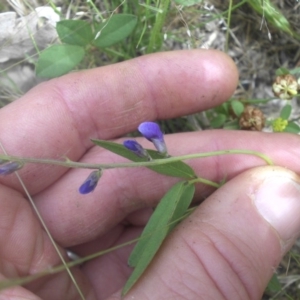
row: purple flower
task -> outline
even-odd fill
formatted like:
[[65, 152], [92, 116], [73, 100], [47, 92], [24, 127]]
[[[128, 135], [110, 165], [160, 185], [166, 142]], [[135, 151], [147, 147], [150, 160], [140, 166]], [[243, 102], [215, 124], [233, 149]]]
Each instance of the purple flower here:
[[167, 153], [167, 150], [166, 145], [164, 141], [164, 137], [162, 132], [158, 124], [154, 122], [144, 122], [139, 125], [138, 129], [141, 134], [147, 139], [153, 143], [158, 152], [165, 154]]
[[95, 189], [102, 174], [102, 170], [96, 170], [91, 173], [90, 174], [80, 187], [79, 190], [80, 193], [83, 194], [87, 194], [91, 192]]
[[23, 163], [14, 161], [13, 162], [9, 162], [5, 163], [0, 166], [0, 175], [7, 175], [12, 173], [23, 167]]
[[123, 143], [124, 146], [128, 149], [134, 153], [138, 156], [144, 158], [149, 158], [149, 155], [145, 149], [137, 142], [133, 140], [125, 140]]

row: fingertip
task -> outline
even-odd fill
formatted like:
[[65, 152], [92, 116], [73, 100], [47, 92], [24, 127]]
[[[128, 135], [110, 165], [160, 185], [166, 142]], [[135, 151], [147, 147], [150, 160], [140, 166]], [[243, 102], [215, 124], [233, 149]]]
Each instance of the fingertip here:
[[145, 78], [145, 87], [152, 92], [148, 94], [148, 120], [157, 119], [174, 118], [182, 115], [196, 113], [216, 106], [221, 104], [230, 98], [235, 90], [238, 82], [238, 71], [236, 66], [232, 59], [225, 53], [217, 50], [197, 49], [157, 53], [140, 57], [132, 61], [138, 65], [134, 76], [138, 76], [135, 80], [136, 83], [141, 78]]
[[300, 204], [299, 200], [300, 196], [300, 179], [298, 175], [291, 171], [280, 167], [270, 167], [266, 168], [260, 168], [263, 178], [259, 186], [253, 196], [253, 202], [259, 213], [274, 229], [277, 233], [282, 247], [282, 254], [284, 255], [287, 250], [293, 245], [299, 235], [300, 229], [300, 221], [299, 217], [300, 211]]
[[224, 81], [225, 78], [224, 86], [224, 90], [225, 88], [227, 94], [225, 97], [226, 99], [231, 96], [234, 92], [238, 84], [239, 76], [239, 72], [237, 66], [231, 57], [225, 53], [221, 51], [217, 50], [211, 50], [211, 54], [216, 61], [217, 64], [219, 64], [218, 72], [216, 74], [220, 81]]
[[225, 53], [218, 50], [201, 50], [201, 56], [198, 58], [201, 59], [202, 69], [206, 75], [206, 79], [203, 83], [203, 93], [209, 94], [209, 90], [214, 93], [211, 97], [211, 101], [207, 101], [207, 104], [205, 105], [205, 109], [214, 107], [221, 104], [229, 99], [232, 95], [237, 87], [238, 81], [239, 76], [237, 67], [233, 60]]
[[[203, 233], [213, 243], [213, 248], [217, 248], [224, 260], [229, 262], [230, 268], [239, 278], [239, 282], [250, 295], [261, 295], [283, 256], [293, 244], [299, 235], [300, 229], [300, 222], [298, 217], [300, 213], [299, 197], [300, 193], [299, 176], [288, 169], [276, 166], [264, 166], [254, 168], [240, 174], [228, 182], [209, 197], [205, 201], [191, 218], [196, 225], [193, 230]], [[193, 250], [200, 255], [202, 262], [207, 260], [208, 255], [203, 256], [200, 247]]]

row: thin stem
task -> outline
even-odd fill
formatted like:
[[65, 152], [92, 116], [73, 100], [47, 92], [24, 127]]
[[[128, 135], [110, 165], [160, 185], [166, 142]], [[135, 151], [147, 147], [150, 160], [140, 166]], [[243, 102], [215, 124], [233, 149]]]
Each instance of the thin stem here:
[[201, 177], [197, 177], [196, 179], [189, 180], [189, 183], [205, 183], [203, 184], [209, 185], [213, 187], [219, 188], [221, 185], [222, 184], [217, 183]]
[[[4, 289], [19, 285], [23, 285], [31, 282], [41, 277], [51, 274], [55, 274], [65, 270], [66, 267], [69, 268], [80, 265], [91, 260], [104, 255], [111, 252], [132, 244], [139, 241], [141, 237], [139, 237], [129, 241], [112, 247], [108, 249], [97, 252], [82, 258], [77, 259], [74, 261], [68, 262], [64, 265], [60, 265], [35, 274], [24, 277], [18, 278], [11, 278], [7, 280], [0, 280], [0, 291]], [[167, 225], [168, 226], [175, 222], [179, 221], [186, 218], [190, 213], [192, 213], [195, 208], [187, 209], [187, 214], [172, 222]], [[148, 236], [151, 236], [151, 232]]]
[[121, 248], [134, 243], [138, 241], [140, 239], [138, 238], [129, 241], [124, 243], [96, 253], [90, 255], [76, 260], [75, 261], [67, 262], [66, 265], [60, 265], [56, 267], [31, 275], [22, 278], [11, 278], [7, 280], [1, 280], [0, 283], [0, 291], [7, 288], [19, 285], [23, 285], [31, 282], [34, 280], [47, 275], [51, 274], [55, 274], [65, 270], [67, 268], [65, 267], [71, 268], [75, 266], [80, 265], [88, 261], [103, 255]]
[[103, 22], [104, 20], [104, 19], [101, 13], [96, 6], [92, 0], [87, 0], [86, 2], [88, 3], [100, 18]]
[[[67, 264], [62, 254], [53, 238], [40, 213], [39, 212], [37, 207], [23, 181], [18, 173], [19, 172], [15, 172], [18, 179], [25, 193], [29, 200], [29, 201], [33, 208], [42, 226], [49, 238], [54, 248], [62, 262], [64, 267], [69, 275], [72, 281], [82, 300], [86, 300], [72, 273], [67, 265]], [[7, 152], [6, 151], [2, 144], [0, 142], [0, 146], [5, 153]]]
[[24, 183], [17, 171], [16, 175], [30, 202], [38, 218], [41, 223], [43, 228], [46, 232], [51, 242], [63, 264], [62, 267], [65, 271], [66, 270], [82, 300], [85, 300], [85, 297], [82, 292], [76, 281], [76, 280], [71, 271], [61, 252], [58, 247], [51, 234], [43, 219], [36, 206], [32, 198], [24, 184]]
[[17, 161], [17, 162], [26, 163], [49, 164], [72, 168], [100, 169], [124, 168], [141, 167], [147, 167], [161, 165], [173, 162], [186, 160], [189, 159], [208, 157], [221, 155], [236, 154], [240, 154], [251, 155], [256, 156], [262, 159], [269, 165], [273, 165], [272, 160], [266, 155], [262, 153], [256, 151], [248, 150], [240, 150], [235, 149], [231, 150], [226, 150], [211, 152], [190, 154], [186, 155], [161, 159], [157, 159], [150, 161], [140, 162], [124, 163], [104, 164], [86, 163], [76, 162], [66, 159], [65, 161], [52, 159], [41, 159], [26, 157], [22, 157], [6, 155], [0, 154], [0, 160]]

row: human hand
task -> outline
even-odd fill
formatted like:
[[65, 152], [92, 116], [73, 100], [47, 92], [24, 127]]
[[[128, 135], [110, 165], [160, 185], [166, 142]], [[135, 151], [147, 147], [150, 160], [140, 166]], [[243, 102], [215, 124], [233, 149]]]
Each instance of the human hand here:
[[[214, 193], [210, 187], [198, 185], [195, 201], [208, 197], [192, 215], [180, 224], [167, 239], [147, 271], [124, 299], [259, 299], [282, 256], [293, 243], [299, 232], [300, 224], [298, 216], [300, 211], [298, 178], [293, 172], [300, 172], [299, 159], [300, 139], [297, 135], [215, 130], [168, 135], [165, 139], [171, 156], [227, 149], [250, 149], [268, 154], [276, 165], [288, 168], [272, 167], [251, 168], [264, 164], [256, 157], [240, 155], [217, 156], [188, 162], [199, 176], [218, 182], [226, 176], [228, 182]], [[115, 139], [135, 129], [143, 121], [170, 118], [193, 113], [218, 105], [229, 98], [237, 85], [237, 71], [232, 61], [225, 55], [217, 51], [196, 50], [154, 54], [114, 65], [70, 74], [39, 85], [17, 101], [0, 110], [0, 122], [1, 142], [8, 154], [17, 156], [58, 159], [67, 157], [74, 161], [102, 163], [126, 161], [92, 144], [90, 138]], [[106, 170], [93, 193], [84, 196], [78, 193], [78, 188], [91, 171], [28, 163], [19, 173], [43, 217], [52, 235], [63, 251], [67, 248], [82, 256], [106, 249], [137, 237], [148, 220], [151, 210], [176, 179], [157, 174], [144, 168]], [[1, 279], [23, 276], [39, 272], [61, 263], [48, 237], [40, 225], [15, 175], [1, 178], [0, 193], [1, 204], [0, 215], [0, 265]], [[115, 251], [72, 269], [75, 278], [87, 299], [121, 299], [121, 289], [132, 270], [126, 264], [132, 245]], [[0, 292], [0, 299], [16, 299], [21, 296], [27, 299], [80, 299], [66, 271], [56, 275], [50, 275], [28, 285]], [[148, 141], [136, 139], [148, 147]]]

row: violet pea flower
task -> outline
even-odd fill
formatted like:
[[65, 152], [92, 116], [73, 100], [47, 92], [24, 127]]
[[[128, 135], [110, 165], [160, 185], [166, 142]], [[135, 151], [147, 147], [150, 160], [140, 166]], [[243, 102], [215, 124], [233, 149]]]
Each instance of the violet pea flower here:
[[165, 143], [163, 134], [158, 124], [154, 122], [144, 122], [139, 125], [138, 130], [144, 137], [153, 143], [155, 147], [158, 151], [159, 152], [163, 154], [167, 154], [167, 148]]
[[79, 190], [80, 194], [87, 194], [91, 192], [95, 189], [102, 174], [102, 170], [96, 170], [90, 173], [90, 174], [80, 187]]
[[15, 161], [11, 161], [13, 162], [8, 162], [1, 165], [0, 168], [0, 175], [8, 175], [22, 168], [23, 167], [23, 163]]
[[125, 140], [123, 143], [124, 147], [125, 147], [132, 152], [138, 156], [142, 158], [149, 158], [149, 155], [145, 149], [137, 142], [133, 140]]

